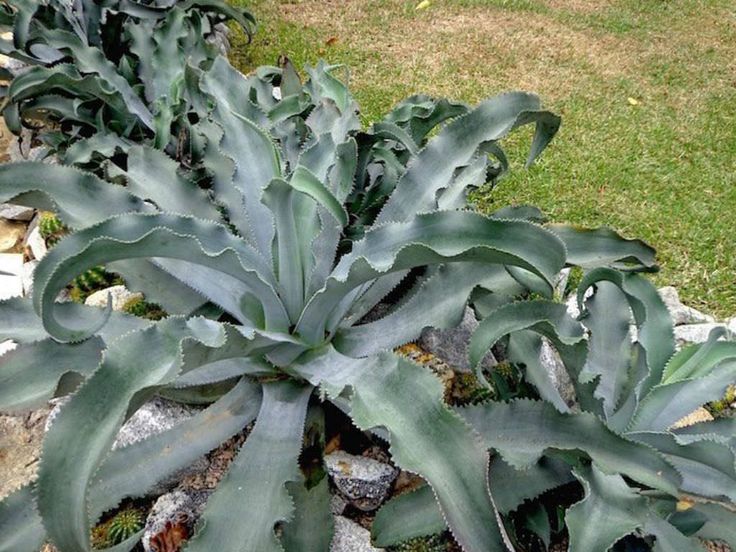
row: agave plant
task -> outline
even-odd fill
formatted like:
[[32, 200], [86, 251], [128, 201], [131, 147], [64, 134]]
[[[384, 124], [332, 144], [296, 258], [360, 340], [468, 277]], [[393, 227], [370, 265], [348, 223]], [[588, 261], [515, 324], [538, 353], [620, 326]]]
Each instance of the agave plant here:
[[189, 0], [182, 2], [167, 0], [117, 0], [101, 2], [97, 0], [24, 0], [0, 3], [0, 30], [12, 33], [12, 39], [0, 39], [0, 52], [32, 66], [18, 75], [4, 74], [11, 81], [6, 91], [4, 114], [7, 125], [13, 132], [20, 133], [23, 126], [43, 126], [39, 136], [52, 154], [63, 153], [68, 163], [90, 163], [93, 153], [108, 158], [127, 149], [131, 143], [150, 142], [159, 148], [168, 148], [175, 152], [196, 110], [188, 90], [202, 68], [207, 68], [220, 52], [213, 40], [217, 25], [229, 19], [236, 20], [249, 36], [255, 23], [249, 12], [231, 7], [223, 0]]
[[[693, 345], [675, 354], [671, 317], [653, 285], [641, 276], [599, 267], [586, 274], [578, 289], [578, 301], [582, 309], [579, 322], [570, 317], [564, 305], [544, 300], [510, 302], [489, 312], [470, 341], [470, 357], [476, 367], [490, 346], [503, 339], [508, 357], [524, 367], [526, 379], [534, 384], [543, 400], [517, 400], [506, 403], [492, 401], [455, 410], [478, 432], [486, 447], [494, 452], [488, 479], [489, 491], [502, 514], [509, 515], [526, 501], [561, 486], [577, 481], [585, 498], [569, 507], [565, 516], [571, 551], [606, 551], [627, 534], [656, 539], [654, 550], [691, 551], [704, 549], [696, 537], [725, 540], [736, 547], [736, 509], [735, 430], [733, 420], [721, 419], [683, 428], [677, 422], [704, 404], [721, 397], [736, 378], [736, 342], [720, 341], [726, 330], [714, 330], [706, 344]], [[385, 545], [445, 528], [445, 522], [426, 489], [392, 500], [379, 513], [373, 530], [379, 545]], [[553, 343], [573, 384], [577, 400], [574, 408], [569, 407], [538, 358], [543, 338]], [[541, 539], [549, 544], [549, 522]]]
[[[0, 360], [0, 408], [15, 412], [44, 404], [50, 398], [76, 390], [57, 415], [45, 439], [37, 480], [0, 502], [0, 550], [33, 551], [47, 538], [62, 552], [89, 550], [90, 525], [125, 498], [143, 495], [153, 483], [192, 462], [255, 420], [255, 427], [207, 505], [187, 551], [328, 550], [332, 534], [326, 479], [305, 478], [298, 467], [307, 419], [319, 419], [323, 402], [331, 403], [361, 428], [388, 440], [394, 463], [425, 478], [435, 508], [466, 552], [503, 550], [506, 535], [493, 483], [487, 488], [489, 449], [498, 446], [480, 423], [497, 412], [454, 412], [443, 401], [442, 383], [430, 372], [390, 351], [416, 338], [424, 327], [449, 328], [459, 323], [469, 300], [486, 309], [528, 292], [551, 298], [555, 278], [565, 265], [597, 269], [653, 270], [653, 250], [641, 242], [622, 238], [608, 229], [589, 231], [510, 218], [530, 211], [509, 207], [489, 216], [466, 210], [465, 190], [491, 179], [503, 169], [498, 141], [521, 124], [537, 124], [529, 160], [534, 161], [556, 132], [560, 121], [529, 93], [508, 93], [469, 108], [419, 97], [400, 105], [384, 123], [361, 133], [353, 100], [330, 66], [320, 65], [303, 86], [291, 70], [265, 69], [246, 79], [220, 58], [200, 80], [211, 111], [191, 128], [196, 155], [189, 172], [159, 150], [135, 145], [111, 182], [70, 167], [25, 163], [0, 167], [0, 200], [52, 208], [70, 230], [36, 268], [32, 300], [13, 299], [0, 303], [0, 339], [14, 339], [20, 346]], [[165, 309], [169, 316], [157, 322], [54, 300], [77, 274], [99, 265], [114, 267], [132, 288]], [[605, 441], [598, 463], [656, 491], [674, 493], [681, 483], [679, 472], [649, 445], [603, 429], [605, 424], [591, 416], [583, 421]], [[156, 395], [211, 403], [203, 412], [174, 428], [127, 447], [109, 451], [119, 428], [148, 398]], [[569, 415], [544, 406], [525, 415], [535, 423], [532, 444], [545, 437], [550, 412], [558, 416], [562, 433]], [[530, 464], [543, 452], [530, 444], [509, 456], [516, 462]], [[498, 419], [505, 436], [525, 420]], [[582, 342], [576, 333], [569, 354], [582, 354]], [[130, 550], [140, 535], [133, 535], [114, 550]], [[375, 200], [356, 206], [380, 181]], [[383, 302], [389, 310], [375, 320], [374, 308]], [[500, 405], [498, 412], [513, 415], [514, 405]]]

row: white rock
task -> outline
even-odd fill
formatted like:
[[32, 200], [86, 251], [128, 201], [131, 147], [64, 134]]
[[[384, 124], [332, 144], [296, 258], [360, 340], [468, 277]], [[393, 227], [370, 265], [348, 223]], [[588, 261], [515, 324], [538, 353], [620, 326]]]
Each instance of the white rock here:
[[0, 342], [0, 356], [4, 355], [4, 354], [13, 350], [17, 347], [17, 343], [11, 340], [5, 340], [7, 341]]
[[671, 285], [658, 290], [660, 296], [667, 307], [672, 317], [675, 326], [688, 324], [711, 323], [716, 322], [713, 317], [681, 303], [677, 289]]
[[36, 260], [32, 260], [23, 264], [22, 277], [23, 295], [27, 297], [32, 294], [34, 272], [36, 267], [40, 262]]
[[0, 204], [0, 218], [3, 218], [7, 220], [24, 221], [22, 222], [29, 221], [33, 218], [35, 212], [33, 208], [8, 203], [4, 204]]
[[351, 520], [342, 516], [335, 516], [335, 531], [331, 546], [331, 552], [380, 552], [385, 549], [376, 548], [372, 546], [370, 532]]
[[142, 294], [129, 291], [124, 285], [116, 285], [93, 293], [85, 300], [85, 304], [89, 306], [100, 307], [106, 307], [108, 303], [108, 295], [112, 296], [112, 308], [116, 311], [121, 311], [126, 303], [132, 299], [139, 298], [143, 298]]
[[12, 253], [0, 253], [0, 300], [23, 295], [23, 281], [22, 277], [23, 271], [23, 255]]
[[327, 471], [339, 491], [351, 504], [364, 511], [376, 510], [387, 497], [395, 479], [398, 474], [398, 470], [392, 466], [367, 457], [351, 455], [343, 451], [337, 451], [325, 456], [324, 460]]
[[559, 354], [546, 338], [542, 338], [542, 346], [540, 352], [540, 363], [547, 371], [553, 384], [559, 393], [564, 402], [570, 407], [576, 400], [574, 387], [571, 379]]
[[731, 333], [732, 338], [736, 338], [736, 317], [733, 317], [726, 323], [728, 331]]
[[674, 329], [675, 338], [678, 348], [688, 344], [701, 343], [706, 342], [710, 333], [713, 329], [720, 328], [727, 329], [726, 325], [721, 323], [702, 323], [698, 324], [692, 324], [677, 326]]
[[[565, 301], [566, 306], [568, 314], [573, 318], [577, 319], [578, 316], [580, 316], [581, 312], [577, 302], [577, 294], [578, 293], [574, 292], [569, 295]], [[587, 299], [592, 296], [594, 292], [592, 287], [587, 289], [584, 295], [584, 299]]]
[[48, 251], [45, 240], [41, 235], [39, 226], [35, 226], [27, 235], [25, 245], [30, 249], [32, 254], [35, 259], [40, 261], [46, 254]]
[[555, 297], [563, 297], [565, 294], [565, 292], [571, 271], [571, 268], [564, 268], [557, 276], [554, 283], [555, 293]]

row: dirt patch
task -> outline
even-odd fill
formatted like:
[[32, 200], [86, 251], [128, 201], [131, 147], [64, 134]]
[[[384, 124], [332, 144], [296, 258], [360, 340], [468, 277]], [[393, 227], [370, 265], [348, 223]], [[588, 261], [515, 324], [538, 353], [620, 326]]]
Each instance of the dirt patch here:
[[611, 7], [613, 4], [613, 0], [544, 0], [544, 4], [549, 8], [581, 13], [585, 14], [600, 13]]
[[293, 5], [282, 5], [280, 9], [284, 18], [292, 23], [313, 28], [326, 37], [337, 37], [352, 49], [361, 51], [367, 60], [380, 59], [380, 63], [366, 63], [354, 68], [357, 85], [380, 81], [379, 66], [401, 67], [401, 77], [414, 87], [436, 94], [455, 95], [461, 91], [464, 96], [473, 95], [471, 88], [477, 89], [477, 97], [485, 96], [490, 91], [513, 88], [535, 90], [551, 100], [569, 95], [594, 79], [637, 78], [635, 68], [638, 57], [634, 43], [626, 37], [576, 31], [544, 14], [508, 11], [492, 7], [461, 8], [438, 5], [421, 14], [407, 13], [405, 17], [383, 4], [358, 0], [347, 0], [339, 3], [312, 0]]
[[44, 430], [45, 421], [49, 410], [40, 410], [25, 416], [0, 416], [0, 499], [33, 479], [36, 472]]

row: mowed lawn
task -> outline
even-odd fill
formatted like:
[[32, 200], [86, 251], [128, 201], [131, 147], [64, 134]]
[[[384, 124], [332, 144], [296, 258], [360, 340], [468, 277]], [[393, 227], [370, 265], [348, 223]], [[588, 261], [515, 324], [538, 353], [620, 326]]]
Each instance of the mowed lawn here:
[[514, 172], [495, 190], [482, 190], [475, 196], [479, 209], [494, 209], [499, 205], [531, 203], [540, 207], [554, 220], [590, 226], [609, 225], [629, 237], [641, 237], [657, 248], [661, 269], [656, 282], [677, 285], [685, 302], [723, 317], [736, 316], [736, 2], [723, 0], [433, 0], [427, 9], [415, 10], [418, 0], [300, 0], [234, 0], [253, 9], [260, 28], [250, 48], [241, 37], [234, 40], [233, 60], [244, 72], [263, 64], [275, 64], [280, 53], [288, 56], [299, 66], [316, 63], [319, 58], [349, 66], [351, 88], [362, 109], [363, 120], [368, 125], [404, 97], [419, 92], [473, 103], [506, 90], [520, 89], [539, 93], [547, 107], [563, 116], [563, 128], [535, 168], [523, 170], [523, 159], [531, 134], [521, 131], [506, 142]]

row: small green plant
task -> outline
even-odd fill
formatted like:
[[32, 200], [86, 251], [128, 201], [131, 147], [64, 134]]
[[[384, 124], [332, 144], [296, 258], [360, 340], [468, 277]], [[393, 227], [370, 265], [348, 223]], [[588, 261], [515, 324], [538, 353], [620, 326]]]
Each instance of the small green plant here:
[[135, 508], [129, 507], [117, 513], [110, 522], [108, 528], [108, 537], [111, 544], [118, 544], [126, 540], [142, 530], [144, 523], [144, 518], [142, 512]]
[[158, 305], [150, 303], [139, 297], [134, 297], [126, 302], [123, 306], [122, 311], [131, 315], [152, 320], [160, 320], [166, 316], [167, 316], [166, 312]]

